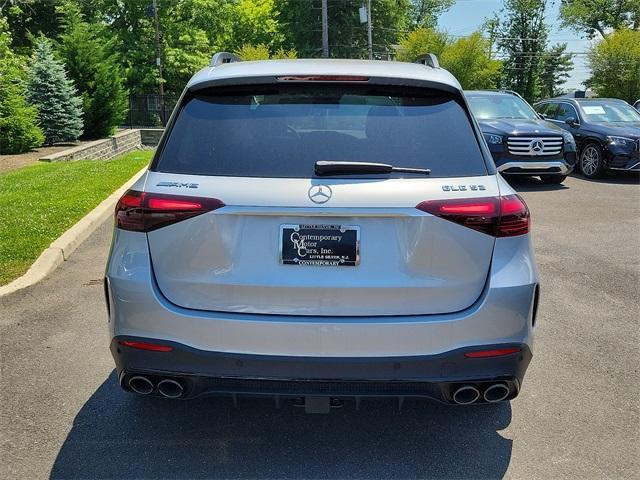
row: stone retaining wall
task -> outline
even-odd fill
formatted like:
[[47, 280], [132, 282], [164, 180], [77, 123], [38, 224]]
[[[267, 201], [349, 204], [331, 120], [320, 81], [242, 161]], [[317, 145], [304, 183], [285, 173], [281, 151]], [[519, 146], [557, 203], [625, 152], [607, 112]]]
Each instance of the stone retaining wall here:
[[157, 146], [164, 131], [164, 129], [160, 128], [146, 128], [144, 129], [140, 129], [141, 139], [143, 145], [150, 146]]
[[87, 159], [100, 160], [107, 160], [131, 151], [142, 148], [143, 145], [148, 146], [156, 146], [163, 131], [162, 129], [133, 129], [121, 131], [108, 138], [92, 142], [75, 147], [40, 158], [40, 160], [49, 162]]

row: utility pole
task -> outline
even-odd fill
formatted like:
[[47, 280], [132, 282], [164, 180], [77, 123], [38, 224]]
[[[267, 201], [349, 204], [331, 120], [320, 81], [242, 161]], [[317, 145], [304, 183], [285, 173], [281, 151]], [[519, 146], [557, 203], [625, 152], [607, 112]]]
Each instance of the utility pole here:
[[322, 56], [328, 59], [329, 55], [329, 49], [328, 26], [328, 0], [322, 0]]
[[163, 78], [162, 64], [161, 53], [161, 37], [159, 19], [158, 15], [157, 0], [153, 0], [152, 3], [153, 12], [155, 28], [155, 43], [156, 61], [156, 65], [158, 69], [159, 83], [159, 93], [161, 102], [163, 102], [164, 95]]
[[369, 60], [373, 60], [373, 54], [372, 31], [372, 21], [371, 4], [371, 0], [368, 0], [367, 12], [368, 34], [368, 48]]

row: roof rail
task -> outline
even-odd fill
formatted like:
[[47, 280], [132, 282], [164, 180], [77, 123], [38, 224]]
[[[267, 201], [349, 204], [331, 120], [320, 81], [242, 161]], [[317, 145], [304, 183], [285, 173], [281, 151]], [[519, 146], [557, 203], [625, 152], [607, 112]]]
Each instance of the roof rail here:
[[440, 68], [439, 62], [437, 57], [435, 54], [431, 53], [427, 53], [415, 59], [414, 63], [424, 64], [423, 65], [432, 67], [433, 68]]
[[223, 64], [230, 63], [239, 62], [243, 60], [240, 57], [234, 54], [226, 52], [217, 52], [212, 58], [210, 64], [211, 67], [216, 67]]

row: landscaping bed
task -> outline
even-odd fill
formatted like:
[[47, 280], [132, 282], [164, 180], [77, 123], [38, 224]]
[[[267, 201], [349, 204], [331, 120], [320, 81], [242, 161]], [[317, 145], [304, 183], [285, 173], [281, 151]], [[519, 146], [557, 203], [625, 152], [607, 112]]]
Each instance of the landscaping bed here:
[[150, 161], [153, 150], [132, 152], [108, 161], [85, 160], [69, 162], [41, 163], [0, 175], [0, 224], [1, 228], [0, 243], [0, 285], [6, 284], [25, 273], [28, 268], [51, 243], [134, 175]]

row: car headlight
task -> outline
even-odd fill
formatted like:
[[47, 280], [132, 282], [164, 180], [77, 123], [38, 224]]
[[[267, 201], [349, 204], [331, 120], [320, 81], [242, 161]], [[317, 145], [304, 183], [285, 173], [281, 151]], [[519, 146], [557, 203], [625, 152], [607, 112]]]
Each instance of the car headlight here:
[[634, 146], [635, 142], [635, 140], [631, 139], [632, 138], [613, 136], [606, 137], [607, 138], [610, 145], [618, 146], [623, 147], [630, 147]]
[[572, 134], [568, 132], [563, 132], [563, 137], [565, 145], [571, 148], [575, 149], [576, 145], [575, 139], [574, 138]]
[[501, 144], [503, 141], [502, 137], [498, 135], [492, 134], [483, 134], [484, 137], [487, 143], [491, 145]]

